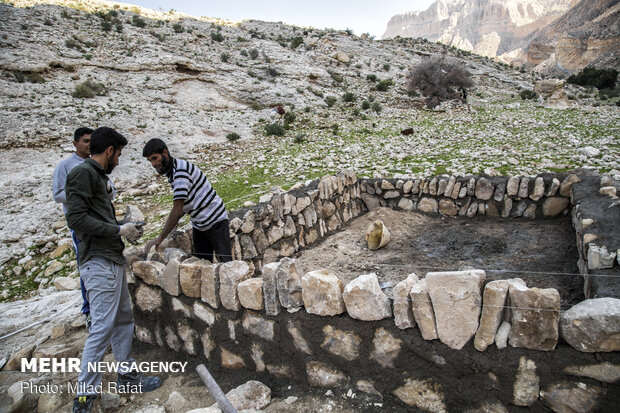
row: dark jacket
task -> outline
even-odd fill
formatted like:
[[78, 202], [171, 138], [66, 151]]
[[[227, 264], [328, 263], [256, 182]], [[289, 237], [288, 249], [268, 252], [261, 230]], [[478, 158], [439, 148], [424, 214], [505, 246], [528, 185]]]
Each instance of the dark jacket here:
[[118, 224], [116, 220], [114, 208], [110, 200], [107, 189], [107, 179], [104, 169], [95, 160], [87, 159], [81, 164], [73, 168], [67, 177], [65, 188], [67, 200], [67, 211], [65, 215], [69, 226], [76, 234], [79, 240], [78, 251], [79, 265], [82, 265], [94, 256], [102, 256], [120, 264], [124, 263], [123, 251], [124, 245], [118, 232]]

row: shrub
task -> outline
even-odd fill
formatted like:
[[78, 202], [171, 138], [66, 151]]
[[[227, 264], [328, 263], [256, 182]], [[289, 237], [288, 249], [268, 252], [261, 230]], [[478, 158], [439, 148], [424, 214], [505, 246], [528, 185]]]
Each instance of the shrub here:
[[77, 50], [81, 52], [85, 51], [84, 50], [80, 44], [75, 40], [72, 38], [65, 40], [65, 46], [68, 48], [72, 48]]
[[296, 116], [294, 112], [289, 111], [285, 113], [284, 118], [284, 123], [287, 125], [292, 123], [296, 120]]
[[14, 71], [13, 74], [15, 78], [18, 83], [24, 83], [26, 78], [25, 74], [23, 72], [19, 71]]
[[620, 88], [614, 88], [616, 89], [607, 88], [609, 89], [604, 89], [599, 91], [599, 95], [602, 100], [604, 95], [608, 98], [614, 98], [620, 96]]
[[394, 85], [393, 84], [393, 81], [390, 79], [385, 79], [378, 82], [375, 88], [377, 91], [381, 91], [383, 92], [388, 90], [390, 86]]
[[249, 52], [250, 58], [254, 60], [258, 58], [259, 54], [259, 51], [256, 49], [251, 49]]
[[342, 98], [344, 102], [353, 102], [356, 100], [356, 96], [354, 93], [350, 92], [346, 92], [343, 94], [343, 98]]
[[183, 33], [185, 31], [183, 27], [180, 23], [174, 23], [172, 27], [175, 33]]
[[408, 75], [407, 91], [418, 90], [426, 97], [426, 107], [433, 108], [443, 101], [453, 99], [459, 99], [465, 102], [467, 98], [467, 89], [472, 88], [474, 84], [468, 71], [462, 68], [462, 63], [446, 59], [445, 55], [438, 58], [431, 58], [427, 59], [412, 69]]
[[31, 72], [28, 77], [29, 82], [34, 83], [45, 83], [45, 80], [41, 74], [37, 72]]
[[619, 72], [615, 69], [597, 69], [592, 66], [588, 66], [581, 71], [576, 75], [572, 75], [568, 77], [567, 82], [583, 86], [593, 86], [598, 89], [615, 88], [616, 80]]
[[263, 107], [260, 103], [256, 102], [253, 102], [250, 106], [251, 109], [257, 111], [263, 109]]
[[391, 66], [389, 66], [391, 65], [387, 63], [383, 65], [383, 70], [385, 71], [389, 71]]
[[273, 136], [271, 135], [279, 136], [283, 136], [285, 132], [285, 129], [280, 125], [276, 123], [273, 123], [265, 125], [265, 131], [267, 136]]
[[532, 100], [537, 98], [538, 97], [537, 93], [532, 90], [524, 90], [519, 93], [519, 95], [522, 100]]
[[227, 63], [229, 61], [230, 55], [224, 52], [220, 54], [220, 60], [225, 63]]
[[295, 49], [300, 45], [303, 43], [303, 38], [299, 36], [295, 37], [291, 40], [290, 45], [291, 49]]
[[233, 132], [226, 134], [226, 139], [231, 142], [237, 141], [237, 140], [241, 138], [241, 136], [237, 133]]
[[102, 83], [98, 83], [93, 81], [90, 79], [77, 85], [76, 86], [72, 96], [76, 98], [91, 98], [97, 95], [104, 95], [108, 92], [105, 87]]
[[328, 70], [328, 72], [334, 81], [338, 82], [339, 83], [343, 82], [344, 79], [342, 75], [332, 70]]
[[294, 142], [298, 144], [304, 143], [306, 135], [303, 133], [298, 133], [294, 138]]
[[240, 52], [241, 55], [245, 57], [249, 56], [248, 55], [247, 51], [244, 49], [243, 48]]
[[212, 32], [210, 35], [211, 39], [214, 41], [218, 42], [222, 42], [224, 39], [223, 35], [219, 32]]
[[377, 76], [374, 74], [368, 74], [366, 77], [366, 79], [372, 82], [376, 82], [377, 80]]
[[337, 98], [333, 96], [326, 96], [324, 100], [328, 107], [333, 107], [337, 100]]
[[366, 100], [363, 101], [361, 106], [362, 110], [368, 110], [370, 107], [370, 103]]
[[112, 24], [111, 22], [107, 20], [103, 20], [101, 23], [101, 30], [105, 32], [110, 32], [112, 28]]
[[136, 26], [134, 27], [143, 28], [147, 26], [147, 22], [138, 15], [133, 15], [132, 18], [132, 25]]
[[377, 113], [380, 113], [382, 111], [382, 107], [378, 102], [374, 102], [372, 105], [372, 109]]

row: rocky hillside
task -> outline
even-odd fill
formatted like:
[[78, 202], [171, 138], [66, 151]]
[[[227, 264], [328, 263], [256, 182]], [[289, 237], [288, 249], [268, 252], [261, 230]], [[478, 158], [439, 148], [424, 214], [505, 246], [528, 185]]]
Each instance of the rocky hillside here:
[[538, 70], [543, 71], [560, 73], [575, 72], [588, 65], [594, 65], [598, 67], [620, 68], [620, 2], [616, 0], [583, 0], [564, 15], [552, 23], [536, 32], [534, 38], [520, 58], [526, 64], [538, 66]]
[[[79, 126], [111, 126], [127, 136], [130, 142], [112, 176], [118, 189], [117, 210], [121, 214], [130, 202], [144, 210], [148, 222], [146, 240], [157, 233], [170, 206], [170, 188], [141, 157], [142, 144], [154, 136], [167, 141], [174, 155], [192, 160], [204, 169], [231, 211], [276, 187], [283, 188], [344, 169], [355, 169], [359, 176], [423, 176], [445, 173], [531, 174], [582, 167], [619, 174], [617, 98], [603, 100], [595, 90], [567, 89], [574, 108], [565, 112], [543, 109], [536, 100], [521, 101], [519, 92], [532, 89], [539, 75], [520, 71], [473, 54], [423, 40], [401, 39], [378, 41], [344, 32], [303, 28], [252, 20], [235, 24], [143, 9], [135, 6], [91, 0], [13, 0], [0, 3], [0, 185], [0, 272], [1, 300], [20, 296], [32, 290], [47, 288], [56, 275], [77, 275], [68, 249], [68, 235], [61, 209], [51, 198], [51, 178], [55, 165], [72, 151], [72, 131]], [[405, 92], [408, 71], [427, 57], [444, 55], [469, 70], [476, 85], [470, 93], [470, 106], [444, 105], [433, 111], [422, 109], [424, 98]], [[270, 109], [283, 104], [289, 112], [285, 127], [270, 127]], [[401, 129], [414, 128], [413, 136], [401, 136]]]
[[417, 38], [422, 37], [432, 41], [437, 41], [490, 57], [500, 57], [507, 61], [514, 57], [515, 50], [521, 48], [529, 35], [563, 15], [576, 0], [484, 0], [480, 1], [460, 0], [438, 0], [425, 11], [410, 12], [392, 17], [382, 38], [391, 38], [396, 36]]

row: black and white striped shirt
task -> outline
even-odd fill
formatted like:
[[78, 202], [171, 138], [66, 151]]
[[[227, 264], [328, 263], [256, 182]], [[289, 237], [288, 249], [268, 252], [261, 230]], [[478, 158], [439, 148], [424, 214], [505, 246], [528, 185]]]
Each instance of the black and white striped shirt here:
[[210, 229], [215, 223], [228, 218], [224, 203], [212, 187], [210, 182], [199, 168], [187, 161], [173, 158], [173, 165], [172, 172], [168, 177], [173, 190], [173, 200], [184, 200], [183, 211], [190, 215], [192, 226], [197, 229], [202, 231]]

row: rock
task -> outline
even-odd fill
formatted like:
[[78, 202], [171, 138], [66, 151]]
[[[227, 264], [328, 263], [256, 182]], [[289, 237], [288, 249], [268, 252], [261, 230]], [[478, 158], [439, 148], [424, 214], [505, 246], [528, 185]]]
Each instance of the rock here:
[[465, 410], [465, 413], [509, 413], [508, 409], [502, 405], [499, 401], [484, 401], [478, 408], [474, 408]]
[[[211, 360], [211, 355], [216, 346], [215, 342], [212, 337], [210, 328], [206, 328], [200, 338], [203, 348], [203, 354], [207, 360]], [[242, 364], [244, 362], [241, 360]]]
[[509, 342], [512, 347], [516, 347], [547, 351], [555, 349], [558, 338], [558, 328], [560, 308], [560, 297], [557, 290], [551, 289], [528, 288], [518, 284], [510, 284], [509, 293], [512, 308], [511, 327], [509, 338]]
[[434, 312], [430, 296], [429, 297], [426, 281], [427, 280], [423, 279], [413, 284], [410, 291], [410, 296], [412, 303], [412, 309], [414, 316], [414, 318], [421, 332], [422, 336], [425, 340], [433, 340], [438, 338]]
[[616, 192], [617, 192], [615, 187], [613, 186], [609, 186], [605, 187], [601, 187], [599, 190], [599, 194], [609, 196], [609, 197], [614, 199], [617, 198]]
[[274, 316], [279, 314], [281, 310], [281, 307], [277, 292], [276, 272], [280, 263], [271, 263], [263, 265], [261, 277], [263, 280], [263, 295], [266, 314]]
[[243, 261], [232, 261], [221, 264], [219, 269], [220, 283], [220, 298], [222, 306], [228, 310], [237, 311], [240, 309], [240, 302], [238, 297], [237, 288], [238, 284], [251, 276], [251, 271], [247, 263]]
[[[179, 281], [181, 290], [186, 297], [197, 298], [204, 298], [203, 301], [213, 306], [213, 304], [219, 304], [214, 296], [216, 291], [215, 285], [215, 271], [214, 264], [207, 260], [199, 259], [188, 263], [181, 263], [179, 267]], [[207, 283], [204, 289], [205, 297], [203, 297], [202, 279], [205, 278]], [[212, 279], [213, 281], [209, 283]]]
[[115, 410], [121, 407], [121, 398], [119, 394], [115, 393], [102, 392], [100, 395], [100, 399], [103, 410]]
[[126, 212], [124, 217], [121, 222], [121, 224], [130, 223], [145, 223], [145, 218], [138, 206], [130, 204], [126, 206]]
[[560, 323], [562, 338], [576, 350], [586, 352], [608, 352], [620, 350], [620, 299], [606, 297], [602, 298], [588, 299], [572, 307], [561, 315]]
[[400, 329], [412, 328], [416, 326], [415, 319], [413, 313], [411, 299], [409, 293], [412, 287], [419, 279], [415, 273], [412, 273], [404, 280], [398, 283], [393, 289], [394, 305], [394, 317], [396, 326]]
[[548, 386], [540, 392], [540, 396], [544, 404], [556, 413], [587, 413], [596, 411], [597, 403], [602, 395], [605, 393], [603, 389], [599, 387], [582, 383], [561, 382], [552, 384]]
[[571, 188], [574, 183], [582, 182], [581, 181], [581, 180], [577, 175], [573, 174], [571, 174], [563, 180], [560, 186], [560, 195], [564, 197], [570, 197], [571, 193]]
[[71, 344], [60, 344], [44, 346], [39, 346], [32, 352], [32, 357], [37, 358], [61, 358], [74, 357], [83, 349], [77, 344], [73, 343]]
[[215, 321], [215, 312], [209, 308], [197, 301], [195, 301], [193, 305], [193, 312], [195, 316], [199, 319], [205, 322], [207, 325], [212, 326]]
[[370, 195], [366, 193], [362, 193], [361, 196], [362, 200], [366, 206], [369, 212], [370, 211], [379, 207], [380, 207], [380, 203], [378, 198], [374, 196]]
[[352, 361], [358, 358], [361, 344], [362, 342], [361, 338], [352, 333], [336, 329], [329, 325], [323, 327], [324, 340], [321, 347], [332, 354], [343, 358], [348, 361]]
[[544, 216], [553, 217], [557, 216], [564, 211], [568, 207], [569, 201], [567, 198], [559, 197], [548, 197], [543, 203], [542, 210]]
[[175, 258], [170, 258], [163, 271], [162, 274], [161, 286], [169, 295], [176, 296], [180, 295], [181, 291], [180, 278], [180, 261]]
[[598, 246], [592, 243], [590, 243], [588, 247], [587, 257], [588, 265], [588, 269], [592, 270], [604, 268], [612, 268], [614, 264], [616, 257], [616, 252], [608, 252], [606, 246]]
[[340, 371], [326, 364], [316, 361], [311, 361], [306, 364], [306, 369], [308, 381], [309, 384], [314, 387], [333, 388], [343, 386], [349, 379]]
[[301, 332], [299, 327], [291, 320], [287, 324], [287, 330], [291, 335], [295, 348], [299, 351], [304, 353], [308, 355], [312, 355], [312, 352], [307, 342], [303, 336]]
[[361, 275], [353, 280], [344, 288], [343, 297], [348, 314], [353, 318], [365, 321], [374, 321], [386, 318], [391, 317], [392, 313], [389, 299], [382, 291], [379, 285], [377, 277], [375, 273]]
[[373, 349], [370, 355], [370, 359], [375, 361], [383, 367], [386, 368], [393, 368], [395, 359], [397, 358], [400, 352], [403, 342], [402, 340], [393, 336], [389, 331], [382, 327], [375, 331], [375, 334], [373, 342]]
[[246, 311], [243, 316], [242, 321], [242, 325], [246, 334], [251, 334], [262, 338], [268, 341], [273, 341], [274, 335], [274, 326], [275, 322], [272, 320], [268, 320], [251, 311]]
[[371, 381], [363, 380], [358, 380], [356, 383], [356, 389], [365, 393], [369, 394], [383, 398], [383, 395], [377, 390], [376, 390], [375, 386]]
[[161, 311], [162, 303], [162, 296], [160, 290], [150, 287], [146, 284], [140, 284], [137, 289], [135, 293], [135, 303], [140, 310], [146, 312]]
[[164, 404], [164, 408], [165, 408], [167, 412], [179, 411], [183, 410], [184, 406], [186, 405], [187, 401], [180, 392], [175, 390], [171, 392], [167, 400]]
[[140, 278], [145, 282], [152, 285], [159, 286], [161, 285], [162, 274], [166, 266], [163, 263], [155, 261], [135, 261], [132, 266], [132, 270], [135, 275]]
[[580, 147], [579, 152], [589, 158], [591, 158], [596, 157], [600, 155], [600, 150], [591, 146], [587, 146], [582, 148], [581, 149]]
[[256, 310], [258, 311], [264, 309], [263, 300], [263, 278], [251, 278], [239, 283], [237, 290], [241, 305], [245, 308]]
[[439, 212], [444, 215], [451, 216], [455, 216], [459, 213], [459, 209], [454, 202], [454, 201], [447, 199], [444, 198], [439, 201]]
[[530, 199], [537, 201], [542, 198], [544, 194], [545, 186], [544, 179], [541, 177], [536, 177], [534, 187], [531, 194], [530, 195]]
[[402, 197], [404, 198], [401, 198], [397, 205], [400, 208], [406, 211], [413, 211], [415, 208], [414, 202], [411, 199]]
[[298, 270], [294, 259], [288, 258], [283, 258], [280, 262], [275, 274], [279, 300], [281, 305], [286, 308], [289, 309], [303, 306], [302, 289], [301, 276]]
[[447, 412], [441, 387], [441, 385], [434, 383], [432, 379], [420, 380], [407, 379], [405, 384], [393, 391], [392, 393], [407, 405], [412, 407], [416, 407], [424, 411], [436, 413], [440, 413]]
[[483, 270], [471, 270], [469, 271], [443, 272], [428, 273], [425, 279], [434, 310], [438, 337], [445, 344], [454, 349], [460, 350], [474, 335], [478, 328], [478, 322], [482, 300], [481, 289], [486, 276]]
[[58, 277], [54, 279], [54, 284], [55, 288], [59, 291], [64, 291], [75, 290], [79, 288], [79, 281], [76, 279], [68, 277]]
[[52, 331], [50, 338], [53, 340], [63, 336], [66, 334], [67, 330], [67, 325], [65, 324], [57, 324], [53, 326]]
[[350, 58], [349, 57], [345, 52], [341, 51], [337, 51], [335, 55], [331, 57], [333, 57], [341, 63], [345, 63], [345, 64], [350, 62]]
[[517, 195], [519, 188], [519, 186], [520, 178], [516, 176], [513, 176], [509, 178], [506, 188], [506, 194], [509, 196], [513, 196]]
[[323, 316], [333, 316], [345, 312], [345, 306], [343, 298], [343, 285], [336, 275], [332, 274], [327, 270], [316, 270], [305, 274], [302, 278], [302, 299], [307, 313]]
[[494, 188], [492, 183], [485, 178], [481, 176], [478, 180], [476, 184], [474, 193], [476, 198], [483, 200], [490, 200], [493, 196], [494, 192]]
[[50, 258], [55, 259], [63, 255], [68, 251], [70, 251], [72, 247], [71, 244], [67, 243], [65, 244], [60, 245], [50, 254]]
[[222, 347], [221, 348], [221, 363], [222, 367], [229, 369], [240, 369], [245, 368], [245, 363], [242, 358], [238, 355], [229, 351]]
[[597, 365], [575, 366], [568, 366], [563, 369], [563, 372], [570, 375], [582, 377], [588, 377], [606, 383], [614, 383], [620, 380], [620, 364], [613, 364], [609, 362], [605, 362]]
[[11, 356], [2, 369], [2, 371], [21, 371], [21, 360], [23, 359], [30, 360], [35, 349], [37, 345], [31, 345], [23, 348], [18, 351]]
[[[19, 381], [12, 384], [7, 388], [6, 393], [8, 399], [11, 405], [7, 406], [3, 406], [7, 412], [18, 412], [22, 410], [25, 404], [28, 393], [23, 391], [22, 390], [22, 383], [23, 382]], [[28, 409], [23, 409], [26, 411]]]
[[517, 195], [521, 198], [527, 198], [529, 195], [529, 184], [530, 178], [526, 177], [522, 177], [519, 185], [519, 189]]
[[[54, 413], [59, 411], [65, 402], [59, 394], [53, 393], [43, 393], [39, 398], [37, 404], [37, 413]], [[102, 393], [102, 406], [103, 404], [103, 394], [109, 394], [107, 393]]]
[[271, 389], [259, 381], [252, 380], [245, 383], [226, 393], [226, 397], [236, 410], [253, 409], [262, 409], [271, 403]]
[[155, 405], [149, 405], [147, 406], [135, 411], [134, 413], [166, 413], [164, 408], [163, 406]]
[[417, 209], [418, 207], [418, 211], [429, 213], [437, 213], [438, 209], [438, 204], [436, 200], [432, 198], [421, 198], [418, 202]]
[[498, 349], [502, 349], [507, 348], [508, 338], [510, 331], [511, 326], [509, 322], [504, 321], [500, 326], [497, 331], [495, 335], [495, 342]]
[[[43, 275], [47, 278], [51, 277], [54, 274], [58, 272], [64, 268], [64, 264], [61, 262], [55, 260], [49, 261], [49, 265], [46, 269]], [[65, 277], [57, 277], [60, 278], [67, 278]]]
[[528, 407], [535, 403], [539, 395], [539, 378], [536, 374], [536, 365], [534, 361], [528, 359], [524, 356], [521, 356], [519, 363], [519, 368], [513, 388], [513, 403], [518, 406], [526, 406]]

